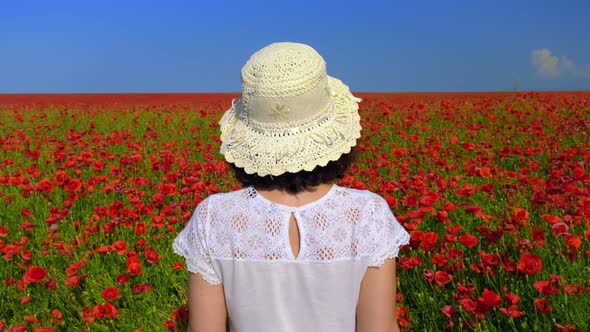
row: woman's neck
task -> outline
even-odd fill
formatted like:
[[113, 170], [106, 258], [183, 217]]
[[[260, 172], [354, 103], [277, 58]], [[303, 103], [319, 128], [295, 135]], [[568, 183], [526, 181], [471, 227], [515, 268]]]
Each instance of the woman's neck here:
[[332, 183], [324, 183], [326, 184], [321, 184], [308, 190], [295, 194], [288, 193], [287, 191], [275, 189], [265, 190], [260, 190], [256, 189], [256, 191], [266, 199], [276, 203], [288, 206], [295, 207], [301, 206], [317, 200], [327, 194], [331, 189], [334, 184]]

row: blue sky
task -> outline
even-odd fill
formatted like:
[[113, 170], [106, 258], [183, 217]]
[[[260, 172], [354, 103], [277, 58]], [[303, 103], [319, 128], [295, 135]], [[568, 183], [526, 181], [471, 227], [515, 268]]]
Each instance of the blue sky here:
[[326, 60], [329, 74], [341, 79], [355, 91], [491, 91], [512, 90], [517, 80], [521, 90], [590, 90], [590, 1], [371, 1], [310, 1], [306, 0], [290, 1], [147, 1], [124, 0], [76, 1], [2, 1], [0, 13], [0, 93], [157, 92], [199, 92], [240, 91], [240, 69], [253, 52], [272, 42], [287, 41], [307, 43], [316, 49]]

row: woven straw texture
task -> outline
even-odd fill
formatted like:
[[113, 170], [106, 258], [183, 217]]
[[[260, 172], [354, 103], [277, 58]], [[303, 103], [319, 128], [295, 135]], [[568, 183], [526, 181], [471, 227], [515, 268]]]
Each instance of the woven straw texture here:
[[292, 43], [274, 43], [254, 53], [242, 69], [242, 96], [233, 102], [231, 108], [226, 111], [220, 121], [221, 133], [221, 152], [227, 161], [233, 163], [250, 174], [278, 176], [286, 172], [295, 173], [302, 170], [311, 171], [317, 166], [324, 166], [330, 161], [336, 160], [344, 153], [350, 152], [361, 132], [358, 99], [351, 94], [348, 87], [341, 81], [327, 75], [325, 61], [314, 49], [304, 44]]

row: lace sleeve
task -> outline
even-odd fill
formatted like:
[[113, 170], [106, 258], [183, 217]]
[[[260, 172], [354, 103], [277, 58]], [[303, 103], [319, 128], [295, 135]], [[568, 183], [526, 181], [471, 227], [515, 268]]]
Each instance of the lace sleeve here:
[[188, 271], [201, 274], [204, 279], [209, 283], [213, 285], [222, 283], [220, 279], [213, 268], [206, 239], [206, 233], [205, 228], [209, 213], [210, 197], [200, 203], [186, 226], [177, 236], [174, 240], [172, 246], [175, 253], [185, 258]]
[[369, 264], [369, 266], [375, 267], [379, 267], [383, 265], [386, 259], [397, 257], [400, 246], [408, 244], [410, 238], [409, 234], [397, 220], [393, 214], [387, 203], [382, 197], [377, 195], [374, 200], [373, 213], [374, 231], [376, 243], [375, 244], [375, 251], [371, 257]]

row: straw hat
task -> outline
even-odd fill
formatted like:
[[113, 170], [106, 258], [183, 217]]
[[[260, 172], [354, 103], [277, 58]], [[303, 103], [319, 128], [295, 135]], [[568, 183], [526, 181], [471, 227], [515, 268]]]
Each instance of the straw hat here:
[[243, 67], [241, 73], [242, 96], [232, 101], [232, 107], [225, 112], [220, 121], [222, 143], [220, 152], [228, 162], [233, 163], [249, 174], [268, 175], [277, 176], [287, 172], [295, 173], [302, 170], [311, 171], [317, 166], [324, 166], [330, 161], [337, 160], [342, 154], [350, 152], [360, 135], [361, 130], [358, 104], [361, 100], [353, 96], [346, 85], [339, 80], [327, 75], [325, 61], [311, 46], [298, 43], [283, 42], [271, 44], [254, 53]]

